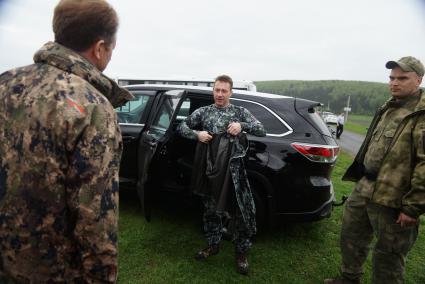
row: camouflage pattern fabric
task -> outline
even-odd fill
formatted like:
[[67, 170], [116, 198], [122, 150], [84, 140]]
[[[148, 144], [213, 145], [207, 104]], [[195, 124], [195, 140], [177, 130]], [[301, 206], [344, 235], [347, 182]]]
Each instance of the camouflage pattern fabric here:
[[202, 107], [196, 110], [179, 125], [179, 132], [182, 136], [190, 139], [197, 140], [197, 133], [193, 129], [201, 130], [216, 134], [226, 132], [228, 125], [232, 122], [240, 122], [243, 131], [256, 136], [265, 136], [266, 132], [263, 125], [246, 109], [242, 107], [230, 104], [228, 107], [220, 108], [213, 104], [208, 106]]
[[360, 193], [361, 188], [356, 186], [346, 203], [343, 216], [343, 221], [341, 235], [342, 271], [344, 277], [353, 280], [359, 280], [363, 274], [363, 270], [362, 266], [368, 255], [370, 245], [374, 235], [378, 238], [373, 250], [372, 264], [373, 268], [372, 283], [376, 284], [399, 283], [404, 283], [404, 270], [406, 256], [416, 240], [418, 232], [418, 226], [401, 227], [396, 221], [399, 214], [399, 210], [381, 205], [371, 202], [369, 198], [362, 196]]
[[[191, 139], [197, 139], [197, 135], [195, 129], [207, 131], [213, 134], [225, 133], [230, 122], [240, 122], [243, 131], [258, 136], [265, 136], [266, 134], [264, 127], [249, 111], [242, 107], [232, 105], [222, 108], [213, 105], [202, 107], [196, 110], [179, 125], [179, 133], [184, 137]], [[255, 217], [255, 206], [242, 157], [247, 153], [244, 149], [239, 149], [239, 152], [234, 155], [230, 162], [230, 172], [232, 176], [237, 203], [238, 211], [241, 214], [244, 225], [238, 226], [237, 232], [237, 236], [241, 236], [236, 243], [236, 249], [244, 251], [248, 249], [251, 245], [249, 239], [256, 232]], [[221, 226], [214, 214], [208, 213], [207, 215], [212, 217], [203, 220], [210, 221], [210, 225], [207, 224], [203, 226], [209, 231], [208, 227], [211, 226], [211, 231], [216, 233]], [[212, 240], [222, 239], [213, 233]], [[216, 205], [213, 210], [217, 211]], [[214, 211], [209, 207], [210, 212]], [[238, 216], [238, 222], [240, 221]]]
[[[402, 118], [393, 133], [389, 133], [388, 146], [374, 146], [374, 137], [379, 140], [384, 141], [382, 135], [379, 135], [378, 125], [390, 107], [391, 100], [384, 105], [378, 112], [372, 123], [367, 135], [353, 163], [348, 169], [342, 180], [359, 181], [364, 175], [365, 161], [372, 164], [377, 162], [372, 161], [370, 157], [365, 158], [367, 152], [369, 148], [385, 148], [384, 154], [380, 163], [376, 179], [376, 183], [371, 194], [372, 201], [379, 204], [393, 208], [398, 208], [407, 215], [417, 218], [425, 212], [425, 148], [424, 144], [425, 122], [425, 97], [421, 89], [417, 95], [419, 96], [416, 105], [405, 104], [411, 108], [410, 112], [403, 111], [397, 112]], [[383, 120], [382, 125], [391, 125], [393, 121]], [[376, 154], [371, 152], [367, 156]], [[397, 119], [395, 116], [390, 119]]]
[[[209, 246], [213, 245], [217, 245], [221, 242], [222, 236], [222, 231], [223, 227], [222, 220], [226, 217], [227, 213], [223, 212], [218, 212], [216, 209], [216, 203], [214, 199], [210, 197], [204, 196], [202, 199], [205, 209], [203, 217], [204, 231], [207, 242]], [[240, 211], [238, 205], [235, 208], [235, 213], [233, 219], [233, 223], [234, 227], [233, 232], [233, 240], [235, 245], [235, 249], [236, 253], [244, 254], [247, 253], [252, 245], [251, 238], [252, 236], [246, 226], [246, 224]]]
[[377, 241], [373, 250], [373, 283], [404, 283], [404, 274], [405, 258], [417, 238], [418, 226], [401, 227], [396, 221], [401, 211], [412, 218], [418, 218], [425, 211], [425, 149], [424, 145], [425, 119], [425, 98], [422, 91], [399, 101], [390, 100], [377, 112], [363, 144], [353, 163], [342, 179], [358, 181], [351, 195], [348, 200], [344, 211], [341, 235], [342, 269], [344, 277], [354, 280], [359, 279], [363, 273], [362, 266], [367, 257], [372, 239], [376, 235]]
[[391, 100], [387, 103], [387, 109], [378, 123], [372, 134], [371, 142], [370, 142], [365, 156], [364, 163], [366, 171], [377, 173], [386, 153], [398, 126], [404, 117], [413, 112], [420, 96], [409, 96], [402, 100], [399, 101]]
[[224, 212], [218, 212], [216, 209], [216, 202], [213, 197], [206, 196], [202, 196], [202, 202], [204, 206], [203, 223], [204, 233], [207, 240], [208, 245], [217, 245], [221, 242], [222, 236], [222, 227], [223, 229], [222, 219], [226, 217]]
[[122, 144], [117, 118], [109, 99], [117, 106], [124, 103], [133, 96], [120, 88], [80, 55], [58, 44], [49, 42], [34, 55], [35, 64], [11, 70], [0, 75], [0, 153], [0, 279], [7, 279], [11, 283], [115, 283], [117, 275], [118, 176]]
[[248, 238], [256, 234], [256, 221], [255, 216], [256, 210], [254, 200], [248, 178], [245, 168], [244, 162], [244, 158], [248, 150], [242, 147], [241, 143], [238, 143], [238, 139], [235, 139], [234, 148], [235, 148], [234, 152], [230, 158], [229, 164], [230, 172], [232, 177], [233, 185], [236, 197], [237, 204], [236, 209], [237, 214], [241, 214], [244, 225], [245, 234]]

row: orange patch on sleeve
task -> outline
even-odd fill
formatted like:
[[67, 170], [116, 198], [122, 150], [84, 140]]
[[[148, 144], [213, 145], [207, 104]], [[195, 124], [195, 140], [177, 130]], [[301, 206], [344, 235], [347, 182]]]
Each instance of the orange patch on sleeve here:
[[74, 101], [69, 98], [66, 98], [67, 103], [71, 106], [78, 110], [81, 114], [85, 114], [85, 108], [78, 104]]

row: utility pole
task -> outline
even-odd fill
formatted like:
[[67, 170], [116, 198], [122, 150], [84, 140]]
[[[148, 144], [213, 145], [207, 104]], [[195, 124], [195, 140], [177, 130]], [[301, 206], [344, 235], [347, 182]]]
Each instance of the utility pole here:
[[350, 96], [349, 94], [347, 101], [347, 106], [344, 108], [345, 112], [345, 121], [348, 121], [348, 114], [351, 110], [350, 105]]

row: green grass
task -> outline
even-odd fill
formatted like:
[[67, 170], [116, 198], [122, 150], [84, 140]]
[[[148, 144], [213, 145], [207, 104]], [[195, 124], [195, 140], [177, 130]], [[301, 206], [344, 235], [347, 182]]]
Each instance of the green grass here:
[[373, 118], [372, 116], [360, 115], [351, 114], [348, 116], [348, 120], [344, 125], [344, 130], [350, 131], [358, 134], [365, 135], [366, 135], [367, 131], [368, 128]]
[[373, 116], [367, 115], [361, 115], [353, 114], [349, 114], [349, 121], [350, 121], [354, 122], [358, 124], [362, 124], [366, 126], [368, 126], [371, 122], [373, 118]]
[[351, 132], [366, 136], [367, 132], [367, 127], [353, 123], [349, 121], [344, 124], [344, 131], [346, 130]]
[[[225, 240], [219, 254], [203, 262], [198, 262], [193, 259], [194, 252], [206, 245], [201, 229], [201, 214], [199, 210], [171, 196], [166, 205], [154, 207], [152, 223], [146, 223], [138, 205], [137, 195], [133, 192], [121, 191], [119, 235], [119, 283], [277, 283], [299, 284], [310, 283], [323, 283], [324, 278], [337, 275], [340, 267], [339, 237], [341, 222], [342, 207], [335, 208], [331, 217], [318, 222], [310, 223], [287, 224], [276, 230], [262, 233], [257, 236], [250, 254], [251, 273], [248, 278], [235, 273], [233, 245]], [[407, 261], [406, 283], [425, 283], [425, 237], [421, 234]], [[340, 177], [351, 162], [352, 157], [342, 153], [338, 160], [333, 172], [333, 180], [338, 200], [343, 194], [349, 195], [354, 183], [341, 181]], [[370, 279], [370, 258], [366, 266], [365, 279]]]

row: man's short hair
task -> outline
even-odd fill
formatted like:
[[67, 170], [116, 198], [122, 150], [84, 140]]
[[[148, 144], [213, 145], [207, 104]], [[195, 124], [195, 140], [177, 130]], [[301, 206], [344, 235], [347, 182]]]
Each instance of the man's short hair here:
[[230, 84], [230, 89], [234, 88], [233, 87], [233, 81], [231, 77], [227, 75], [220, 75], [217, 77], [216, 78], [214, 82], [214, 86], [217, 81], [224, 82], [226, 82]]
[[78, 52], [85, 51], [94, 43], [100, 40], [104, 40], [107, 45], [113, 44], [118, 27], [118, 16], [116, 12], [110, 4], [103, 0], [61, 0], [55, 8], [53, 19], [53, 30], [56, 42]]

